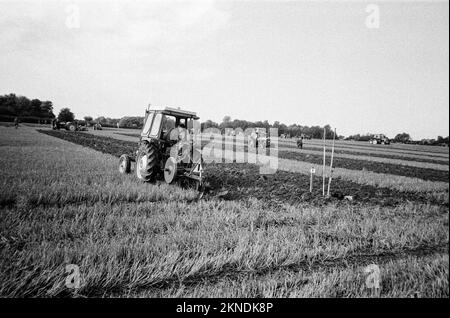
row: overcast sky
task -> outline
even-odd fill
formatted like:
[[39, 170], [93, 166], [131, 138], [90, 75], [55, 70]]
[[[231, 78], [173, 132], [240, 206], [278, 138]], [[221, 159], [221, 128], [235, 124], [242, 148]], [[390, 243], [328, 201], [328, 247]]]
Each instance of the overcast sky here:
[[326, 1], [141, 1], [0, 1], [0, 94], [14, 93], [32, 98], [53, 101], [56, 114], [62, 106], [71, 108], [79, 119], [87, 115], [113, 117], [143, 115], [146, 105], [181, 107], [198, 112], [202, 120], [210, 119], [220, 122], [225, 115], [240, 119], [279, 121], [287, 124], [318, 125], [329, 124], [345, 135], [370, 132], [385, 133], [390, 137], [405, 130], [415, 139], [449, 135], [449, 2], [433, 1], [411, 1], [378, 2], [379, 25], [373, 24], [373, 8], [366, 12], [369, 1], [342, 2]]

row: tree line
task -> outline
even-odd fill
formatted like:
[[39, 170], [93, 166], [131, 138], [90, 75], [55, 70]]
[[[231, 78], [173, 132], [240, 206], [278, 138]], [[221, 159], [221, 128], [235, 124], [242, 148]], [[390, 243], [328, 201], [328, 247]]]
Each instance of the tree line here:
[[[449, 136], [445, 137], [439, 136], [435, 139], [427, 139], [413, 140], [408, 133], [403, 132], [396, 135], [391, 141], [398, 143], [412, 144], [429, 145], [449, 145]], [[374, 134], [363, 134], [365, 135], [355, 134], [357, 135], [352, 135], [345, 138], [345, 140], [365, 141], [369, 141], [373, 138]]]
[[[56, 118], [62, 122], [75, 121], [75, 114], [68, 108], [62, 108], [57, 117], [53, 114], [53, 103], [50, 101], [42, 101], [38, 99], [30, 99], [24, 96], [18, 96], [14, 94], [8, 94], [4, 95], [0, 95], [0, 121], [12, 121], [15, 117], [19, 117], [22, 122], [46, 122], [51, 119]], [[303, 136], [307, 138], [322, 139], [324, 130], [326, 130], [326, 139], [333, 139], [333, 130], [328, 124], [323, 127], [317, 126], [305, 126], [297, 124], [286, 125], [276, 120], [272, 125], [267, 120], [254, 122], [236, 119], [232, 120], [230, 116], [225, 116], [220, 124], [210, 120], [201, 123], [202, 130], [209, 128], [218, 128], [223, 132], [227, 129], [235, 129], [239, 128], [245, 130], [248, 128], [278, 128], [278, 136], [295, 137]], [[138, 129], [142, 128], [144, 121], [144, 117], [138, 116], [129, 116], [121, 118], [111, 118], [102, 116], [95, 118], [86, 115], [81, 121], [88, 125], [98, 123], [106, 127], [134, 128]], [[392, 140], [392, 142], [431, 145], [449, 145], [449, 136], [445, 137], [439, 136], [435, 139], [429, 139], [413, 140], [408, 133], [403, 132], [396, 135]], [[341, 139], [360, 141], [368, 141], [372, 138], [374, 134], [356, 134], [344, 138], [344, 136], [336, 136], [336, 138]]]
[[[315, 138], [319, 139], [323, 138], [324, 128], [326, 129], [326, 139], [332, 139], [334, 134], [333, 129], [328, 124], [323, 127], [317, 126], [305, 126], [296, 124], [288, 125], [276, 121], [271, 125], [268, 120], [251, 122], [252, 121], [241, 120], [237, 119], [231, 120], [231, 116], [225, 116], [220, 124], [209, 120], [206, 121], [201, 124], [202, 129], [213, 127], [219, 129], [223, 132], [227, 128], [235, 129], [240, 128], [244, 130], [248, 128], [278, 128], [278, 136], [284, 135], [288, 137], [297, 137], [304, 136], [308, 138]], [[338, 136], [337, 134], [336, 138], [343, 138], [343, 136]]]
[[10, 121], [16, 117], [19, 117], [21, 121], [35, 122], [49, 120], [55, 118], [53, 111], [53, 103], [50, 101], [42, 101], [38, 99], [30, 99], [24, 96], [18, 96], [14, 94], [7, 94], [5, 95], [0, 95], [0, 120]]

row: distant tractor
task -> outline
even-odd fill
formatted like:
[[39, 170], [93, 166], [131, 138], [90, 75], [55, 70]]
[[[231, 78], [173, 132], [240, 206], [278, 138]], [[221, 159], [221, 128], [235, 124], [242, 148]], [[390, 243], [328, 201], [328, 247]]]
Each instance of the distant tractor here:
[[369, 141], [369, 143], [374, 144], [379, 144], [388, 145], [390, 144], [390, 140], [383, 134], [376, 134], [372, 136], [372, 137]]
[[302, 138], [306, 140], [311, 140], [312, 139], [311, 135], [305, 134], [302, 133], [300, 136], [300, 138]]
[[64, 129], [68, 131], [86, 131], [88, 130], [86, 126], [82, 125], [80, 125], [77, 121], [71, 122], [59, 122], [58, 120], [54, 119], [52, 122], [52, 129], [55, 130]]
[[119, 173], [131, 173], [131, 161], [136, 161], [135, 171], [137, 178], [145, 182], [153, 182], [157, 179], [163, 177], [166, 183], [170, 184], [178, 180], [194, 184], [196, 189], [200, 190], [203, 186], [202, 177], [203, 167], [200, 147], [195, 147], [193, 133], [194, 125], [194, 121], [199, 119], [196, 113], [179, 109], [166, 107], [164, 110], [146, 110], [143, 128], [141, 132], [135, 159], [125, 154], [121, 156], [119, 162]]

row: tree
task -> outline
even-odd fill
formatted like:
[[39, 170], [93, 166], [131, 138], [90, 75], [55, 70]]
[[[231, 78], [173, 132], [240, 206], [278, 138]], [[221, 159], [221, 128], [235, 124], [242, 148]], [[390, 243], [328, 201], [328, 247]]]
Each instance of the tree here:
[[397, 134], [394, 139], [395, 142], [404, 143], [409, 142], [407, 141], [411, 141], [411, 139], [410, 135], [404, 132], [403, 133]]
[[53, 112], [53, 105], [51, 101], [46, 101], [42, 102], [40, 107], [43, 114], [48, 117], [55, 118], [55, 116]]
[[31, 114], [29, 115], [38, 117], [42, 114], [41, 107], [42, 102], [38, 99], [33, 99], [29, 104], [30, 112]]
[[101, 116], [99, 117], [94, 120], [95, 122], [100, 124], [102, 125], [106, 122], [106, 118], [103, 116]]
[[90, 125], [93, 120], [94, 119], [90, 116], [85, 116], [84, 119], [86, 123], [86, 125]]
[[219, 126], [219, 125], [211, 120], [207, 120], [207, 121], [201, 124], [201, 128], [203, 129], [212, 128], [210, 127], [218, 128]]
[[75, 117], [75, 116], [71, 111], [69, 108], [62, 108], [58, 116], [58, 120], [62, 122], [69, 122], [74, 121]]
[[54, 118], [52, 103], [48, 101], [43, 102], [38, 99], [33, 99], [31, 100], [24, 96], [17, 96], [13, 94], [6, 95], [0, 96], [0, 115], [13, 116], [27, 117], [40, 118]]
[[37, 114], [33, 114], [33, 109], [32, 111], [30, 100], [27, 98], [23, 96], [19, 96], [15, 98], [14, 105], [14, 111], [16, 115], [23, 116], [34, 116]]
[[231, 121], [231, 117], [229, 116], [225, 116], [223, 119], [223, 123], [229, 123]]
[[123, 117], [118, 121], [120, 128], [141, 128], [143, 125], [144, 117]]
[[0, 96], [0, 114], [5, 115], [18, 115], [18, 111], [16, 107], [17, 99], [16, 95], [14, 94], [8, 94], [10, 95], [6, 95]]

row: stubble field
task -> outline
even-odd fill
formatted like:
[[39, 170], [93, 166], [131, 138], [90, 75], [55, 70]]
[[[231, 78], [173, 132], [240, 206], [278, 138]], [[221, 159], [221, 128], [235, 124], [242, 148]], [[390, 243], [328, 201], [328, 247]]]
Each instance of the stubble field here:
[[[335, 169], [331, 198], [322, 198], [318, 141], [306, 141], [303, 153], [290, 140], [279, 140], [279, 169], [272, 175], [260, 175], [258, 165], [247, 163], [211, 163], [204, 166], [209, 189], [201, 199], [193, 190], [161, 183], [143, 184], [132, 175], [119, 175], [118, 156], [123, 153], [133, 154], [137, 144], [136, 132], [125, 130], [78, 132], [51, 131], [46, 127], [0, 127], [0, 166], [2, 178], [0, 184], [0, 296], [14, 296], [181, 297], [449, 297], [448, 252], [449, 227], [448, 149], [398, 145], [380, 147], [363, 144], [337, 143]], [[376, 264], [380, 270], [380, 291], [376, 295], [366, 285], [366, 266]], [[80, 289], [70, 289], [65, 285], [67, 264], [76, 264], [80, 270]], [[314, 164], [317, 169], [313, 194], [309, 194], [309, 169]]]

